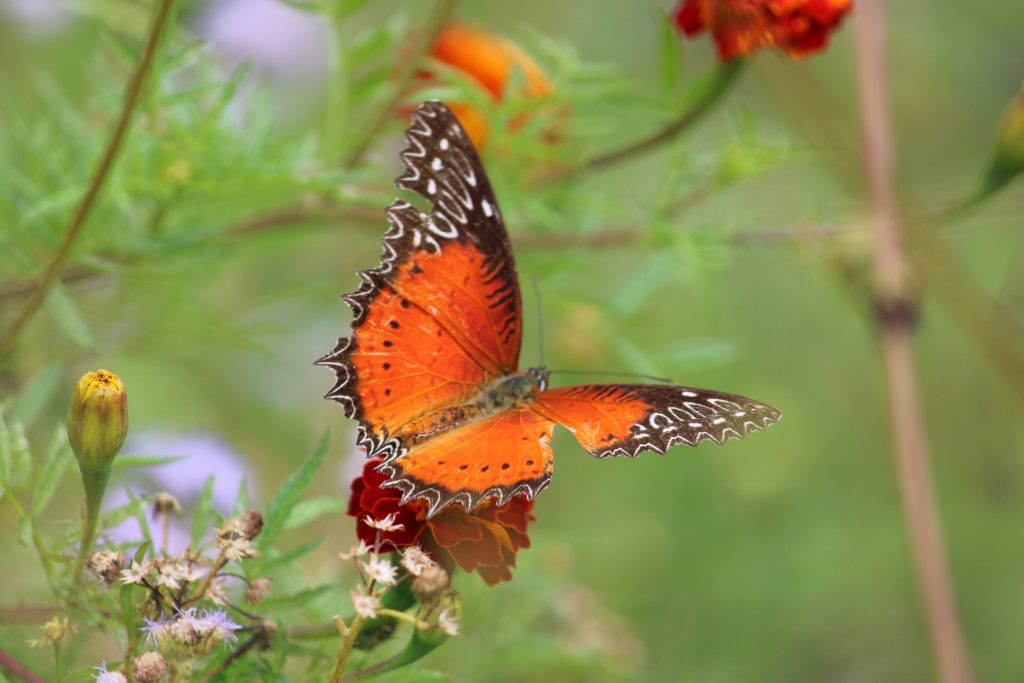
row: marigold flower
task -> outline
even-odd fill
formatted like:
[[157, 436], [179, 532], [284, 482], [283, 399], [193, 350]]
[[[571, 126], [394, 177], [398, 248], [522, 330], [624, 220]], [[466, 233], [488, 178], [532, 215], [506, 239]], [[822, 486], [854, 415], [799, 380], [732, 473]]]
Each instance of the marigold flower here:
[[[438, 61], [463, 73], [479, 84], [492, 100], [499, 101], [507, 97], [518, 99], [540, 98], [553, 93], [553, 87], [543, 71], [523, 50], [509, 40], [467, 24], [451, 23], [440, 32], [431, 47], [430, 56]], [[458, 119], [477, 148], [483, 147], [489, 137], [489, 128], [485, 116], [475, 106], [461, 102], [448, 102], [449, 106]], [[515, 92], [508, 92], [509, 81], [515, 71], [520, 72], [523, 81], [521, 89]], [[434, 80], [433, 74], [425, 71], [422, 76], [425, 81]]]
[[69, 440], [83, 474], [108, 471], [126, 436], [128, 425], [127, 398], [124, 384], [117, 375], [106, 370], [98, 370], [84, 374], [77, 383], [69, 405], [67, 429]]
[[687, 36], [698, 34], [706, 28], [710, 31], [716, 43], [720, 60], [725, 61], [746, 56], [761, 48], [776, 47], [792, 58], [800, 58], [825, 49], [830, 35], [852, 9], [852, 0], [682, 0], [674, 13], [674, 20], [678, 28]]
[[[469, 514], [459, 505], [450, 506], [428, 520], [426, 516], [427, 506], [422, 500], [415, 500], [400, 506], [401, 493], [395, 488], [381, 488], [387, 477], [373, 469], [379, 464], [380, 459], [370, 459], [365, 465], [363, 475], [354, 480], [347, 513], [357, 519], [357, 535], [365, 543], [372, 546], [380, 533], [382, 548], [390, 547], [397, 549], [418, 545], [449, 571], [456, 565], [468, 572], [477, 571], [488, 585], [510, 580], [517, 551], [530, 545], [526, 527], [533, 519], [531, 512], [534, 503], [518, 496], [502, 507], [486, 502]], [[394, 515], [393, 522], [401, 523], [402, 529], [381, 531], [366, 524], [364, 518], [368, 515], [375, 520]]]

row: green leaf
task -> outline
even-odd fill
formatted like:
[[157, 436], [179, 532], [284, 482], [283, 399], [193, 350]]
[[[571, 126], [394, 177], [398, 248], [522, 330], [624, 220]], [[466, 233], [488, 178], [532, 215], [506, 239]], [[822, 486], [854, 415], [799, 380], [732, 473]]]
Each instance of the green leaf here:
[[26, 437], [23, 424], [17, 421], [12, 424], [9, 436], [11, 471], [8, 481], [8, 486], [13, 489], [18, 488], [30, 481], [34, 465], [30, 445]]
[[40, 470], [38, 479], [34, 486], [30, 513], [33, 519], [38, 519], [48, 506], [68, 464], [73, 460], [65, 429], [61, 426], [56, 429], [43, 466]]
[[29, 515], [21, 518], [19, 521], [18, 530], [18, 541], [25, 547], [31, 546], [32, 542], [32, 519]]
[[3, 413], [0, 411], [0, 499], [2, 499], [11, 476], [11, 456], [9, 442], [9, 431]]
[[56, 283], [47, 297], [45, 307], [59, 329], [70, 339], [80, 347], [86, 350], [94, 350], [96, 345], [84, 318], [71, 298], [66, 295], [62, 286]]
[[658, 84], [662, 93], [672, 99], [677, 99], [683, 72], [683, 52], [680, 39], [675, 26], [670, 16], [663, 14], [659, 17], [658, 56]]
[[259, 550], [266, 551], [282, 531], [293, 510], [300, 500], [317, 472], [327, 451], [328, 433], [325, 432], [311, 455], [283, 483], [268, 506], [264, 527], [258, 541]]
[[120, 595], [120, 604], [122, 623], [125, 629], [125, 633], [129, 639], [134, 641], [138, 634], [138, 619], [136, 590], [143, 590], [133, 584], [126, 584], [121, 586]]
[[311, 602], [325, 593], [336, 588], [335, 584], [324, 584], [319, 586], [301, 591], [290, 595], [269, 598], [260, 603], [262, 610], [275, 610], [292, 609], [303, 606]]
[[253, 574], [258, 574], [263, 573], [280, 566], [286, 566], [293, 563], [297, 560], [313, 551], [321, 545], [323, 539], [319, 539], [301, 545], [292, 550], [279, 555], [267, 558], [266, 556], [258, 557], [255, 561], [260, 563], [258, 566], [258, 570], [254, 570]]
[[210, 475], [205, 481], [195, 508], [191, 533], [191, 544], [192, 548], [197, 548], [210, 525], [210, 521], [213, 510], [212, 503], [212, 499], [215, 481], [215, 475]]
[[299, 502], [292, 511], [284, 527], [285, 530], [292, 530], [303, 526], [323, 516], [340, 512], [345, 509], [345, 505], [339, 497], [319, 497]]
[[126, 455], [122, 453], [115, 458], [113, 465], [113, 469], [137, 468], [154, 467], [178, 461], [188, 457], [180, 455], [168, 456]]
[[28, 424], [50, 403], [57, 391], [62, 385], [63, 366], [61, 362], [51, 362], [33, 376], [19, 393], [11, 412], [12, 419]]

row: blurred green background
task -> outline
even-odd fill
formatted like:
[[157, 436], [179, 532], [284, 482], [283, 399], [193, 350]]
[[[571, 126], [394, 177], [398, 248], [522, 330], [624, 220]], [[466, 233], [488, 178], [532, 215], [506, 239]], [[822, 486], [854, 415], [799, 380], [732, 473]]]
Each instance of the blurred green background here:
[[[535, 127], [498, 136], [484, 155], [513, 237], [521, 279], [540, 278], [549, 366], [658, 373], [685, 384], [743, 393], [780, 408], [780, 424], [744, 441], [629, 459], [592, 460], [565, 431], [557, 434], [554, 484], [538, 499], [531, 548], [520, 553], [514, 581], [489, 589], [475, 576], [458, 577], [467, 604], [462, 633], [423, 663], [460, 681], [933, 681], [934, 675], [892, 467], [883, 379], [867, 303], [848, 286], [836, 262], [864, 263], [868, 238], [775, 240], [770, 235], [866, 224], [853, 40], [856, 10], [825, 53], [796, 64], [773, 53], [757, 54], [728, 98], [681, 141], [609, 170], [561, 183], [537, 184], [536, 173], [636, 140], [673, 116], [689, 83], [715, 65], [710, 39], [667, 42], [663, 2], [523, 2], [461, 4], [456, 16], [515, 40], [545, 68], [568, 112], [561, 146], [545, 146]], [[111, 484], [147, 494], [164, 487], [189, 502], [209, 470], [246, 480], [261, 505], [329, 427], [332, 452], [313, 493], [343, 498], [358, 464], [351, 424], [322, 395], [332, 383], [329, 371], [311, 366], [347, 329], [349, 312], [337, 296], [356, 287], [355, 271], [377, 263], [404, 121], [388, 118], [365, 163], [346, 171], [339, 163], [361, 138], [411, 28], [424, 21], [427, 3], [361, 2], [337, 22], [264, 0], [185, 4], [129, 142], [70, 262], [83, 276], [66, 281], [34, 320], [0, 374], [0, 407], [42, 444], [62, 418], [73, 381], [86, 370], [104, 366], [124, 378], [130, 397], [133, 452], [192, 455], [190, 471]], [[0, 320], [6, 325], [22, 296], [18, 289], [49, 257], [102, 149], [150, 12], [144, 2], [3, 0], [0, 11]], [[975, 342], [979, 334], [929, 295], [928, 285], [944, 273], [925, 273], [917, 348], [935, 477], [964, 628], [981, 682], [1024, 679], [1019, 633], [1024, 612], [1024, 403]], [[968, 2], [888, 3], [889, 69], [899, 200], [907, 216], [927, 215], [968, 194], [989, 160], [996, 123], [1021, 80], [1024, 3]], [[1007, 328], [1024, 331], [1024, 190], [1018, 183], [943, 231]], [[49, 599], [30, 550], [18, 544], [8, 508], [0, 508], [1, 605], [40, 604]], [[295, 541], [324, 537], [321, 550], [297, 569], [295, 582], [332, 580], [342, 570], [335, 554], [354, 539], [353, 523], [339, 511], [292, 533]], [[50, 517], [54, 534], [77, 519], [79, 484], [69, 475]], [[636, 228], [634, 244], [594, 248], [561, 237]], [[23, 645], [32, 628], [0, 624], [0, 642], [32, 662], [46, 660]], [[299, 205], [304, 220], [253, 226], [249, 218]], [[538, 338], [530, 295], [522, 364], [536, 361]], [[108, 641], [95, 635], [75, 655], [81, 665], [102, 660]], [[322, 208], [325, 195], [336, 205], [378, 214], [378, 220], [352, 220]], [[325, 615], [344, 610], [347, 590], [323, 597]]]

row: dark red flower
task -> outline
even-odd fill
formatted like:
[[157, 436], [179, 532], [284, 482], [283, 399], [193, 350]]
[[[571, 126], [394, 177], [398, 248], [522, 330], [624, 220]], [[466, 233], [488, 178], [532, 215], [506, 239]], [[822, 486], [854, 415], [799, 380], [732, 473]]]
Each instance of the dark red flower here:
[[675, 23], [686, 36], [696, 35], [706, 28], [710, 30], [717, 45], [719, 57], [724, 61], [745, 56], [760, 48], [775, 47], [796, 59], [824, 49], [832, 32], [838, 27], [844, 17], [852, 8], [852, 0], [683, 0], [674, 12]]
[[531, 513], [533, 502], [519, 496], [500, 508], [487, 501], [469, 514], [458, 504], [450, 506], [428, 520], [426, 516], [427, 506], [421, 499], [400, 506], [401, 493], [395, 488], [380, 488], [387, 478], [374, 469], [381, 459], [367, 460], [362, 476], [354, 479], [347, 514], [356, 518], [358, 537], [372, 547], [379, 531], [366, 523], [367, 515], [378, 521], [395, 514], [394, 522], [403, 526], [399, 531], [380, 532], [385, 547], [400, 548], [418, 544], [450, 571], [456, 565], [467, 572], [477, 571], [488, 585], [510, 580], [517, 551], [530, 545], [526, 527], [534, 519]]

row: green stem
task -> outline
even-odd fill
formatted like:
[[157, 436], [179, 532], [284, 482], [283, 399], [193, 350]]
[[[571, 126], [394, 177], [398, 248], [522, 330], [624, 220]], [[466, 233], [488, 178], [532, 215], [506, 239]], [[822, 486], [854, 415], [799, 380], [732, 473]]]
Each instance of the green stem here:
[[82, 570], [91, 551], [97, 531], [100, 509], [111, 471], [108, 467], [105, 471], [93, 472], [82, 472], [82, 478], [86, 496], [86, 515], [80, 547], [74, 575], [74, 581], [77, 586], [81, 583], [82, 575]]
[[735, 82], [745, 63], [743, 59], [735, 59], [720, 65], [707, 82], [700, 87], [696, 101], [685, 108], [679, 116], [659, 131], [648, 137], [613, 151], [596, 156], [584, 164], [578, 172], [601, 170], [653, 149], [673, 139], [697, 121], [721, 99]]
[[149, 32], [140, 61], [128, 84], [120, 115], [104, 152], [87, 189], [76, 209], [55, 253], [29, 296], [24, 302], [8, 327], [0, 337], [0, 359], [6, 357], [13, 347], [19, 334], [41, 306], [53, 285], [57, 282], [62, 268], [85, 224], [114, 163], [128, 131], [148, 74], [155, 59], [159, 43], [169, 16], [174, 0], [161, 0]]
[[346, 631], [329, 679], [329, 683], [340, 683], [345, 665], [350, 655], [357, 637], [365, 621], [364, 617], [357, 615]]

